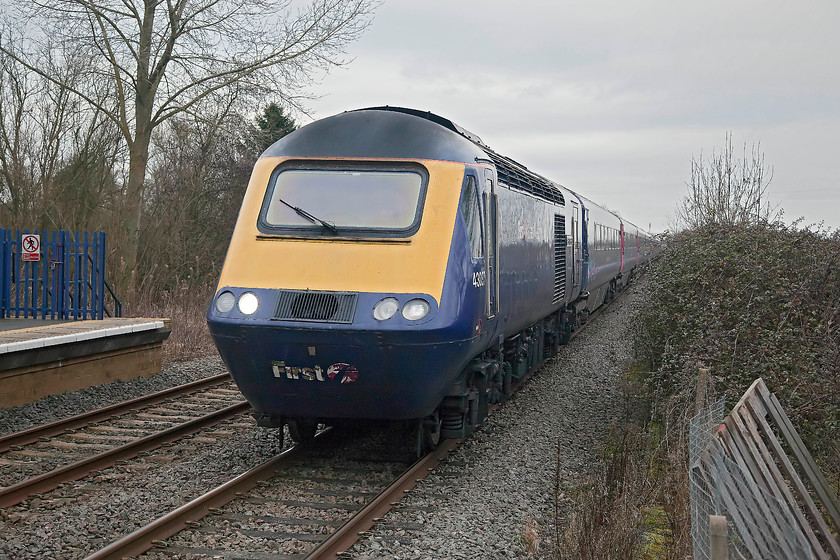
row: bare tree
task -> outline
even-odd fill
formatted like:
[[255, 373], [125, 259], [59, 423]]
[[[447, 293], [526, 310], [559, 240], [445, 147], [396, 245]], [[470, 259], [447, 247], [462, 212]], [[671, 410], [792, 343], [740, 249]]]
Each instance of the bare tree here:
[[247, 125], [247, 121], [227, 106], [214, 105], [206, 109], [205, 116], [213, 115], [212, 120], [185, 114], [171, 119], [157, 130], [153, 139], [155, 156], [149, 166], [149, 194], [146, 210], [148, 218], [141, 235], [141, 249], [138, 254], [138, 266], [142, 270], [155, 272], [154, 286], [157, 291], [169, 289], [185, 281], [201, 289], [216, 281], [254, 161], [242, 156], [237, 142], [230, 141], [233, 132], [237, 138]]
[[[143, 218], [146, 173], [153, 130], [175, 115], [194, 112], [200, 103], [215, 95], [228, 96], [231, 89], [241, 96], [257, 98], [268, 93], [295, 107], [301, 101], [296, 92], [310, 82], [315, 73], [346, 62], [343, 58], [344, 45], [358, 37], [368, 25], [378, 0], [313, 0], [309, 5], [293, 10], [292, 0], [52, 0], [48, 1], [16, 0], [31, 35], [32, 50], [23, 56], [0, 41], [0, 51], [32, 71], [64, 87], [105, 114], [118, 127], [127, 146], [129, 157], [125, 195], [125, 266], [134, 273]], [[73, 55], [87, 58], [86, 80], [71, 85], [36, 53], [51, 41], [74, 48]], [[110, 85], [115, 97], [106, 101], [96, 95], [104, 81]], [[128, 280], [129, 299], [134, 295], [134, 278]]]
[[686, 183], [688, 192], [678, 207], [676, 215], [677, 225], [691, 229], [713, 224], [726, 225], [749, 225], [769, 220], [773, 211], [767, 199], [766, 191], [772, 179], [773, 169], [765, 164], [765, 155], [760, 150], [760, 144], [753, 145], [749, 152], [745, 144], [742, 158], [738, 159], [734, 153], [731, 134], [727, 132], [723, 149], [719, 152], [713, 151], [711, 157], [706, 159], [701, 152], [700, 157], [692, 157], [690, 180]]
[[[92, 217], [91, 211], [100, 203], [90, 200], [71, 200], [65, 195], [67, 178], [71, 177], [70, 169], [83, 158], [97, 157], [95, 152], [106, 157], [100, 157], [98, 167], [107, 174], [113, 169], [114, 157], [107, 157], [115, 149], [113, 127], [104, 126], [103, 116], [73, 95], [67, 86], [48, 80], [26, 68], [6, 53], [11, 51], [19, 53], [21, 38], [6, 27], [2, 32], [5, 52], [0, 52], [0, 219], [7, 227], [40, 228], [54, 226], [74, 228], [83, 227]], [[85, 65], [77, 59], [65, 57], [61, 68], [53, 68], [64, 84], [76, 84]], [[85, 177], [79, 176], [77, 167], [73, 186], [79, 194], [87, 192], [90, 186]], [[84, 217], [75, 209], [81, 204], [89, 210]], [[106, 151], [103, 142], [108, 136], [111, 140]], [[98, 97], [103, 100], [108, 93], [102, 92]], [[75, 214], [75, 219], [66, 219], [69, 213]]]

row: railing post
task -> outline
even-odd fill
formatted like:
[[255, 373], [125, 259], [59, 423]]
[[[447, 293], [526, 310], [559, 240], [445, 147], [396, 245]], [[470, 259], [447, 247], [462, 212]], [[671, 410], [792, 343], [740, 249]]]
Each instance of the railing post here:
[[5, 318], [6, 316], [8, 302], [10, 291], [10, 278], [11, 274], [10, 267], [10, 251], [9, 230], [5, 229], [0, 229], [0, 274], [3, 274], [0, 278], [0, 318]]
[[728, 531], [726, 517], [717, 515], [709, 515], [710, 560], [728, 560], [729, 556], [728, 547]]
[[63, 230], [59, 230], [56, 252], [56, 281], [57, 303], [57, 315], [59, 319], [66, 319], [66, 301], [67, 293], [65, 269], [67, 258], [67, 251], [66, 232]]
[[98, 271], [96, 285], [98, 306], [97, 313], [97, 319], [104, 319], [105, 299], [105, 240], [106, 236], [104, 232], [99, 232], [97, 238], [97, 267]]

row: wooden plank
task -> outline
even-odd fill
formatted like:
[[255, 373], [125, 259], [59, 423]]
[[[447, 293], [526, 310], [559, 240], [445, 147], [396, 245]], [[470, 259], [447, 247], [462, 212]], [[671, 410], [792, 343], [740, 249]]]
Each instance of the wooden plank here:
[[[737, 428], [737, 439], [743, 440], [742, 449], [749, 454], [750, 474], [756, 478], [756, 484], [764, 487], [768, 497], [776, 499], [779, 503], [785, 503], [785, 497], [783, 491], [779, 488], [762, 455], [751, 435], [742, 413], [746, 411], [748, 416], [748, 411], [745, 406], [747, 401], [743, 401], [741, 406], [730, 413], [733, 423]], [[782, 535], [786, 519], [779, 519], [774, 513], [773, 508], [768, 505], [765, 498], [754, 491], [757, 504], [763, 505], [761, 512], [774, 535]], [[807, 522], [804, 517], [800, 520], [807, 527]], [[756, 475], [760, 473], [760, 481]]]
[[755, 473], [759, 473], [760, 469], [749, 451], [746, 439], [743, 435], [741, 427], [736, 415], [730, 415], [725, 418], [724, 423], [728, 428], [728, 432], [730, 443], [730, 448], [733, 452], [732, 457], [735, 461], [744, 471], [750, 475], [758, 491], [758, 484], [762, 481], [756, 480]]
[[[840, 560], [840, 544], [807, 486], [784, 449], [772, 426], [771, 421], [777, 426], [807, 481], [815, 491], [818, 499], [825, 508], [836, 530], [840, 529], [840, 513], [836, 497], [776, 398], [760, 378], [753, 382], [727, 417], [717, 433], [715, 449], [724, 454], [717, 461], [717, 480], [728, 487], [726, 492], [718, 492], [714, 498], [723, 500], [733, 519], [743, 521], [737, 525], [746, 531], [744, 545], [757, 557], [781, 547], [778, 551], [791, 558], [802, 554], [801, 546], [809, 546], [816, 558]], [[798, 544], [784, 540], [781, 527], [790, 527], [791, 514], [807, 542], [799, 540]], [[768, 495], [790, 508], [787, 514], [763, 499], [760, 488], [765, 488]], [[729, 457], [742, 471], [736, 480], [723, 462], [723, 457]], [[767, 529], [756, 534], [751, 533], [751, 527], [759, 527], [763, 524]], [[759, 514], [764, 516], [759, 525], [756, 521]], [[741, 476], [748, 489], [741, 488]]]
[[0, 376], [0, 406], [13, 406], [35, 401], [46, 396], [106, 383], [116, 380], [127, 380], [138, 377], [149, 377], [160, 372], [161, 366], [162, 344], [158, 342], [150, 344], [48, 363], [35, 365], [4, 372]]
[[730, 447], [730, 438], [728, 428], [724, 421], [719, 427], [716, 433], [718, 439], [723, 447], [725, 452], [728, 456], [732, 456], [733, 453]]
[[[819, 558], [827, 558], [822, 546], [808, 521], [800, 509], [797, 501], [793, 494], [787, 481], [779, 470], [777, 460], [781, 461], [788, 477], [792, 482], [801, 486], [801, 481], [795, 471], [789, 471], [784, 463], [787, 458], [782, 454], [783, 458], [778, 456], [778, 451], [782, 451], [779, 444], [762, 414], [754, 409], [754, 404], [753, 400], [746, 400], [746, 406], [752, 414], [750, 420], [752, 424], [750, 432], [757, 445], [762, 451], [763, 461], [771, 472], [775, 485], [779, 491], [778, 500], [788, 505], [789, 515], [792, 514], [811, 548]], [[774, 449], [773, 453], [766, 447], [765, 440], [759, 432], [755, 422], [758, 422], [766, 437], [766, 441]], [[797, 491], [800, 498], [804, 501], [810, 501], [810, 497], [806, 492], [804, 497]]]
[[[799, 476], [790, 460], [777, 440], [773, 438], [770, 442], [779, 461], [782, 466], [803, 506], [809, 515], [810, 519], [822, 534], [828, 548], [828, 552], [820, 545], [818, 549], [825, 557], [830, 557], [836, 560], [840, 560], [840, 546], [826, 522], [821, 511], [816, 505], [806, 487]], [[810, 541], [813, 530], [809, 529], [805, 532]], [[801, 464], [800, 453], [795, 453]], [[788, 441], [792, 449], [796, 447]], [[792, 506], [798, 505], [794, 500]], [[787, 419], [783, 411], [780, 413]], [[782, 424], [777, 419], [777, 425]], [[812, 482], [812, 486], [818, 486]], [[796, 512], [801, 511], [797, 507]], [[771, 429], [768, 424], [767, 430]]]
[[[766, 557], [765, 551], [770, 549], [765, 534], [752, 534], [750, 530], [761, 526], [755, 518], [755, 512], [750, 508], [741, 508], [733, 499], [730, 491], [725, 491], [718, 493], [726, 509], [737, 527], [741, 528], [750, 537], [742, 539], [742, 545], [748, 549], [751, 558], [762, 558]], [[725, 478], [729, 478], [734, 480], [733, 475], [724, 465], [715, 464], [718, 472], [718, 480], [726, 487]], [[721, 447], [716, 463], [723, 462], [725, 455]], [[754, 493], [757, 489], [751, 489]]]
[[[747, 448], [746, 442], [735, 423], [732, 415], [726, 417], [725, 422], [728, 428], [726, 432], [729, 438], [731, 451], [730, 458], [737, 464], [751, 495], [756, 496], [761, 496], [760, 482], [755, 479], [755, 474], [757, 467]], [[749, 508], [744, 512], [739, 509], [738, 515], [742, 517], [749, 517], [749, 524], [759, 528], [762, 524], [762, 520], [757, 517], [759, 513], [764, 517], [764, 521], [771, 525], [772, 533], [778, 535], [781, 531], [776, 519], [764, 512], [757, 512]], [[727, 503], [727, 508], [732, 507]], [[730, 509], [730, 514], [735, 514]], [[742, 523], [742, 527], [746, 525]]]
[[[741, 407], [735, 409], [730, 413], [733, 417], [734, 421], [738, 428], [739, 434], [743, 436], [747, 447], [758, 470], [752, 472], [759, 472], [766, 488], [775, 498], [781, 501], [785, 501], [785, 496], [782, 490], [779, 486], [779, 482], [770, 470], [766, 455], [761, 450], [757, 444], [761, 441], [761, 436], [755, 428], [754, 420], [751, 424], [751, 412], [749, 408], [749, 400], [746, 400]], [[780, 484], [785, 485], [784, 479]]]
[[777, 424], [783, 436], [793, 451], [797, 459], [805, 472], [807, 477], [817, 493], [821, 502], [825, 507], [833, 523], [835, 531], [840, 532], [840, 508], [837, 497], [819, 469], [806, 447], [775, 396], [765, 386], [761, 396], [767, 403], [767, 409]]

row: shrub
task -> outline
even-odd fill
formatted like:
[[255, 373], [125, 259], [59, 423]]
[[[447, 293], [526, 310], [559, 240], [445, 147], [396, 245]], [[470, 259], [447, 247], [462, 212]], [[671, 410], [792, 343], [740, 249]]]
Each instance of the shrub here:
[[678, 235], [653, 269], [649, 304], [642, 315], [636, 343], [638, 359], [650, 372], [646, 380], [657, 402], [665, 402], [672, 397], [687, 404], [692, 398], [698, 367], [707, 367], [712, 373], [716, 393], [726, 397], [730, 407], [758, 376], [774, 391], [813, 455], [837, 486], [840, 457], [836, 435], [840, 429], [840, 268], [840, 231], [801, 230], [776, 223], [753, 226], [709, 226]]

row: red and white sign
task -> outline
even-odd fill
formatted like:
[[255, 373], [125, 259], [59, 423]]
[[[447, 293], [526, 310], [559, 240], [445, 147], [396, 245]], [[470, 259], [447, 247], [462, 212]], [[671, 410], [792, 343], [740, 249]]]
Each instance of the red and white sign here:
[[40, 234], [24, 234], [21, 239], [22, 257], [22, 261], [27, 262], [40, 261], [41, 255], [40, 248], [41, 250], [40, 238]]

